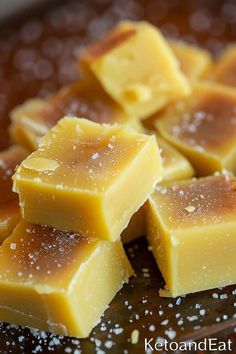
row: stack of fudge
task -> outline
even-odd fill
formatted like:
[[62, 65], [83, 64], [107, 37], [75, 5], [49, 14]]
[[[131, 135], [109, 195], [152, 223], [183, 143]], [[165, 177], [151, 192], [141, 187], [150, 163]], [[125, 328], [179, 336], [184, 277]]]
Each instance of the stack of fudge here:
[[[236, 180], [234, 176], [236, 169], [236, 47], [227, 48], [216, 60], [205, 50], [177, 41], [167, 41], [159, 31], [148, 23], [124, 21], [102, 39], [86, 48], [78, 60], [78, 67], [83, 76], [80, 81], [62, 89], [47, 100], [31, 99], [14, 109], [11, 115], [10, 135], [15, 145], [0, 154], [1, 215], [0, 220], [0, 319], [4, 321], [38, 328], [58, 334], [87, 337], [115, 295], [134, 273], [122, 245], [142, 235], [146, 236], [166, 283], [165, 289], [160, 289], [160, 295], [174, 297], [236, 283]], [[15, 165], [19, 165], [14, 175], [12, 192], [12, 177]]]

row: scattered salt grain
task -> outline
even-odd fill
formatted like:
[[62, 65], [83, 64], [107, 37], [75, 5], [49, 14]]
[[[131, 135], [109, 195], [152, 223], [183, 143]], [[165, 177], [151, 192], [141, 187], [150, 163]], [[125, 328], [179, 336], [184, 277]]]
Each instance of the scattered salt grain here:
[[11, 243], [10, 246], [11, 251], [12, 250], [16, 250], [16, 243]]
[[98, 153], [94, 153], [92, 156], [93, 161], [94, 160], [98, 158], [99, 156], [99, 154]]
[[182, 299], [179, 297], [178, 299], [177, 297], [176, 304], [178, 307], [181, 303]]
[[185, 210], [189, 212], [190, 213], [192, 213], [195, 209], [195, 207], [191, 205], [190, 205], [186, 207], [185, 206]]
[[188, 321], [191, 322], [198, 320], [198, 316], [194, 315], [192, 316], [187, 316]]
[[113, 334], [114, 333], [117, 335], [121, 334], [123, 331], [123, 329], [121, 328], [116, 328], [113, 330]]
[[171, 341], [172, 340], [176, 337], [176, 331], [175, 331], [171, 329], [167, 330], [166, 329], [165, 333]]
[[114, 343], [110, 340], [107, 340], [104, 344], [104, 345], [107, 349], [111, 349]]
[[153, 325], [150, 325], [149, 327], [149, 331], [154, 332], [156, 329], [157, 328]]

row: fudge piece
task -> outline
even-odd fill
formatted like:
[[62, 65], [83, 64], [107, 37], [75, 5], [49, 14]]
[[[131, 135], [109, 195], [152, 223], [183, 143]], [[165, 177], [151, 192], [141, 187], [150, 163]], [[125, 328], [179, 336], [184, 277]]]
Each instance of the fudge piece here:
[[184, 74], [192, 81], [200, 78], [209, 71], [212, 65], [213, 61], [211, 56], [209, 52], [205, 50], [186, 43], [181, 41], [174, 40], [170, 40], [168, 43], [176, 56], [180, 63], [180, 67]]
[[131, 219], [128, 225], [122, 233], [121, 235], [121, 239], [124, 244], [126, 244], [140, 237], [145, 235], [146, 230], [145, 229], [145, 224], [144, 207], [142, 206], [131, 218]]
[[21, 161], [27, 157], [28, 153], [25, 149], [17, 146], [13, 146], [5, 150], [0, 152], [0, 216], [0, 245], [5, 238], [9, 236], [19, 220], [20, 214], [18, 196], [12, 192], [12, 176], [14, 172], [17, 165], [21, 163]]
[[159, 151], [155, 137], [138, 133], [133, 129], [120, 125], [111, 125], [94, 123], [85, 119], [71, 119], [66, 117], [59, 122], [41, 141], [39, 149], [31, 154], [21, 165], [14, 176], [14, 190], [19, 193], [22, 209], [22, 215], [29, 222], [54, 227], [60, 230], [80, 232], [86, 236], [112, 240], [116, 240], [127, 225], [131, 217], [146, 200], [153, 190], [156, 183], [162, 176], [162, 166]]
[[201, 82], [193, 86], [193, 94], [190, 98], [176, 102], [168, 107], [161, 118], [157, 119], [155, 125], [161, 135], [170, 143], [180, 150], [189, 160], [195, 169], [198, 176], [210, 175], [216, 171], [220, 171], [226, 169], [234, 173], [236, 172], [236, 118], [235, 114], [236, 100], [236, 91], [232, 88], [214, 83]]
[[231, 177], [218, 175], [204, 178], [163, 184], [157, 187], [146, 205], [147, 236], [158, 265], [166, 283], [166, 291], [161, 291], [161, 295], [174, 297], [204, 290], [236, 283], [236, 269], [235, 265], [236, 243], [235, 233], [236, 223], [236, 179]]
[[[186, 158], [173, 147], [158, 136], [157, 139], [158, 145], [160, 150], [163, 167], [163, 178], [162, 180], [165, 184], [165, 181], [174, 181], [184, 179], [192, 178], [194, 174], [194, 169]], [[125, 244], [134, 240], [146, 234], [145, 219], [145, 215], [144, 206], [142, 206], [132, 217], [128, 225], [121, 235], [122, 242]]]
[[181, 153], [168, 143], [158, 136], [157, 139], [158, 145], [160, 149], [163, 167], [163, 181], [174, 181], [176, 180], [192, 178], [194, 174], [195, 173], [193, 168], [189, 162]]
[[235, 87], [236, 85], [236, 45], [232, 45], [227, 48], [219, 57], [214, 67], [210, 73], [209, 74], [211, 79], [212, 79], [222, 84], [223, 84]]
[[113, 31], [109, 33], [103, 38], [85, 49], [80, 58], [80, 67], [84, 75], [91, 79], [92, 76], [101, 83], [106, 91], [130, 114], [142, 118], [144, 118], [159, 110], [169, 102], [174, 99], [188, 95], [190, 92], [190, 86], [187, 79], [181, 71], [177, 60], [161, 33], [153, 26], [145, 22], [139, 22], [123, 21]]
[[88, 336], [92, 329], [98, 322], [101, 316], [115, 295], [129, 279], [133, 272], [120, 241], [113, 242], [98, 240], [91, 240], [79, 234], [67, 233], [41, 226], [28, 224], [21, 220], [11, 236], [5, 240], [0, 249], [0, 320], [12, 323], [36, 328], [62, 335], [69, 335], [83, 338]]
[[10, 129], [12, 140], [17, 143], [27, 147], [32, 151], [37, 149], [40, 139], [65, 115], [73, 117], [78, 116], [82, 116], [92, 121], [100, 123], [116, 123], [129, 124], [139, 130], [137, 120], [126, 113], [107, 95], [100, 85], [92, 84], [83, 81], [79, 81], [72, 85], [61, 89], [59, 92], [52, 96], [47, 100], [35, 99], [31, 99], [14, 109], [11, 114], [12, 123]]
[[45, 100], [39, 99], [29, 99], [29, 100], [13, 109], [13, 110], [10, 114], [11, 120], [11, 124], [9, 129], [11, 140], [15, 143], [25, 147], [31, 151], [36, 149], [41, 138], [48, 131], [47, 124], [43, 123], [40, 117], [41, 113], [47, 105]]

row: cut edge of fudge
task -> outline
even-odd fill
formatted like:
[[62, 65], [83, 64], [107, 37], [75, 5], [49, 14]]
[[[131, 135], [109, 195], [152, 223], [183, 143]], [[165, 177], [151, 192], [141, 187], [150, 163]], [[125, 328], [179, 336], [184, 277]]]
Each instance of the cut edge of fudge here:
[[[83, 75], [90, 80], [100, 81], [106, 91], [129, 113], [142, 119], [159, 110], [170, 101], [178, 97], [190, 95], [191, 89], [187, 79], [179, 67], [179, 63], [168, 44], [157, 28], [145, 21], [137, 22], [125, 20], [121, 23], [101, 39], [96, 42], [85, 49], [80, 58], [79, 63]], [[166, 54], [166, 58], [165, 62], [169, 67], [168, 73], [171, 69], [173, 75], [167, 74], [165, 80], [168, 81], [173, 80], [168, 84], [169, 92], [165, 94], [165, 89], [161, 88], [158, 96], [158, 91], [154, 84], [148, 85], [142, 77], [129, 84], [129, 88], [125, 83], [124, 88], [120, 82], [116, 83], [114, 79], [111, 86], [111, 80], [106, 78], [105, 71], [105, 64], [99, 62], [114, 52], [114, 57], [117, 50], [128, 42], [128, 40], [134, 41], [136, 36], [142, 34], [145, 30], [156, 44], [160, 46], [159, 51]], [[154, 90], [159, 98], [159, 103], [154, 104], [153, 100]], [[131, 52], [130, 58], [132, 59], [133, 55]], [[98, 73], [101, 68], [102, 74]], [[160, 82], [158, 85], [161, 87]], [[127, 101], [125, 98], [127, 95]]]
[[[132, 215], [141, 207], [153, 190], [156, 183], [162, 178], [162, 165], [159, 151], [155, 136], [146, 135], [139, 133], [132, 128], [119, 125], [111, 125], [94, 123], [84, 119], [71, 119], [65, 117], [41, 140], [39, 150], [30, 155], [20, 166], [13, 177], [13, 190], [19, 194], [23, 218], [32, 223], [41, 224], [45, 224], [49, 226], [68, 231], [79, 231], [86, 235], [107, 239], [116, 239], [126, 227]], [[40, 149], [47, 148], [57, 137], [58, 132], [62, 132], [64, 126], [65, 128], [67, 123], [71, 126], [76, 128], [79, 123], [79, 129], [90, 127], [116, 134], [120, 132], [128, 132], [128, 137], [136, 140], [136, 152], [131, 152], [129, 166], [125, 162], [120, 174], [115, 175], [108, 185], [103, 188], [89, 190], [78, 185], [75, 189], [71, 186], [60, 188], [53, 182], [44, 182], [43, 175], [40, 177], [41, 171], [48, 170], [53, 174], [59, 165], [57, 161], [40, 157], [40, 163], [44, 169], [40, 170], [38, 158], [36, 168], [32, 165], [35, 154], [41, 153]], [[93, 224], [88, 229], [88, 224], [85, 226], [82, 215], [87, 216], [89, 201], [93, 201], [93, 206], [90, 207], [90, 212], [93, 217]], [[75, 223], [75, 215], [69, 211], [79, 209], [81, 213], [82, 204], [84, 209], [84, 214], [80, 214], [81, 221], [77, 218]], [[126, 185], [130, 185], [129, 194], [123, 192]], [[144, 173], [144, 165], [148, 166], [150, 173]], [[83, 225], [83, 229], [77, 229], [78, 223]], [[23, 172], [30, 167], [30, 173]], [[55, 220], [55, 214], [62, 215]], [[54, 192], [54, 200], [49, 196]], [[41, 200], [46, 206], [42, 209]], [[134, 182], [135, 176], [141, 176]], [[47, 150], [43, 154], [47, 157]], [[114, 200], [116, 200], [116, 206], [114, 206]], [[66, 210], [62, 209], [67, 205]], [[67, 224], [66, 220], [70, 220]], [[139, 194], [136, 192], [140, 190]]]
[[[210, 184], [213, 183], [217, 191], [215, 199], [218, 200], [217, 193], [221, 193], [221, 198], [229, 198], [231, 191], [231, 186], [235, 192], [236, 177], [220, 175], [215, 176], [204, 177], [197, 180], [188, 180], [176, 182], [168, 182], [157, 188], [160, 188], [161, 198], [158, 202], [158, 195], [153, 194], [149, 199], [145, 206], [146, 217], [147, 237], [152, 249], [155, 258], [165, 280], [166, 285], [164, 290], [160, 290], [160, 295], [166, 297], [175, 297], [197, 292], [234, 284], [236, 281], [236, 273], [233, 266], [236, 247], [234, 233], [236, 222], [233, 218], [233, 212], [228, 216], [221, 220], [224, 216], [228, 209], [232, 209], [231, 202], [236, 207], [236, 198], [232, 197], [234, 201], [226, 200], [223, 215], [215, 215], [212, 210], [207, 212], [208, 220], [197, 225], [190, 222], [188, 226], [184, 227], [180, 225], [178, 229], [175, 224], [171, 229], [166, 222], [169, 214], [169, 224], [174, 215], [168, 213], [163, 217], [164, 204], [162, 204], [162, 198], [166, 198], [166, 193], [170, 193], [170, 188], [175, 188], [175, 193], [182, 192], [181, 186], [190, 186], [195, 184], [196, 188], [201, 185], [204, 188], [210, 188]], [[195, 216], [193, 214], [198, 212], [203, 213], [200, 206], [196, 207], [197, 200], [190, 203], [186, 200], [185, 219]], [[196, 198], [200, 203], [206, 197], [205, 208], [217, 208], [218, 204], [224, 205], [224, 201], [212, 204], [217, 204], [215, 207], [208, 205], [209, 196], [203, 194], [199, 191]], [[172, 206], [171, 201], [166, 199], [165, 204]], [[218, 185], [223, 187], [222, 192], [218, 192]], [[183, 207], [179, 203], [175, 206], [179, 209]], [[184, 188], [183, 190], [181, 198], [185, 198]], [[224, 262], [219, 264], [218, 260], [223, 258]], [[214, 189], [212, 192], [205, 190], [209, 195], [213, 193]], [[228, 189], [228, 194], [224, 192], [224, 188]], [[200, 218], [197, 214], [196, 218]], [[227, 244], [225, 239], [227, 236]], [[226, 269], [228, 272], [226, 276]]]
[[[184, 117], [185, 113], [188, 114], [183, 108], [193, 107], [197, 107], [199, 110], [199, 117], [202, 112], [198, 106], [211, 97], [211, 95], [220, 95], [224, 100], [224, 94], [229, 101], [236, 100], [236, 91], [234, 88], [217, 83], [213, 83], [209, 81], [198, 81], [193, 86], [193, 95], [185, 99], [176, 102], [172, 104], [164, 111], [162, 116], [158, 116], [154, 123], [154, 125], [161, 136], [165, 140], [171, 145], [172, 145], [184, 155], [188, 159], [195, 169], [199, 177], [209, 175], [217, 171], [221, 172], [225, 170], [231, 171], [236, 169], [234, 162], [236, 159], [236, 148], [231, 147], [219, 149], [219, 144], [212, 145], [202, 147], [201, 144], [196, 141], [195, 145], [191, 145], [184, 139], [175, 135], [169, 131], [170, 126], [170, 122], [175, 123], [181, 134], [181, 128], [178, 128], [179, 125], [184, 123]], [[199, 101], [194, 100], [196, 92], [200, 97]], [[190, 131], [190, 126], [188, 134], [195, 134]], [[167, 121], [168, 128], [164, 127]], [[228, 131], [231, 135], [232, 129]], [[194, 115], [198, 114], [198, 110], [195, 114], [193, 110]], [[218, 131], [218, 135], [222, 130], [222, 129]], [[218, 142], [222, 144], [222, 139]], [[194, 105], [190, 105], [192, 101]], [[229, 145], [228, 141], [225, 142]]]
[[[62, 232], [39, 226], [32, 225], [21, 221], [8, 239], [6, 239], [0, 249], [0, 261], [1, 265], [0, 278], [1, 295], [0, 300], [0, 317], [3, 321], [45, 330], [60, 335], [68, 335], [83, 338], [87, 337], [93, 328], [99, 321], [101, 316], [116, 294], [134, 273], [120, 241], [112, 243], [108, 241], [92, 241], [75, 234], [66, 235]], [[36, 233], [39, 228], [44, 230], [42, 235]]]

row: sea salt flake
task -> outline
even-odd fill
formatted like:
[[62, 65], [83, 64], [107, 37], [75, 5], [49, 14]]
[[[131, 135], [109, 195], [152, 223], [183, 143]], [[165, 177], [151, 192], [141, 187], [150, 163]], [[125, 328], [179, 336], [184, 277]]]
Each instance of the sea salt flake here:
[[93, 160], [97, 159], [99, 156], [99, 154], [97, 152], [93, 154], [92, 157]]
[[10, 246], [11, 251], [12, 250], [16, 250], [16, 246], [17, 247], [16, 243], [11, 243]]
[[177, 297], [176, 304], [178, 307], [181, 303], [182, 299], [179, 297], [178, 299]]
[[190, 213], [192, 213], [195, 209], [195, 207], [191, 205], [190, 205], [186, 207], [185, 206], [185, 210], [189, 212]]
[[149, 331], [154, 332], [156, 329], [155, 325], [150, 325], [149, 327]]
[[171, 329], [167, 330], [166, 329], [165, 333], [171, 341], [172, 340], [176, 337], [176, 331], [175, 331]]

